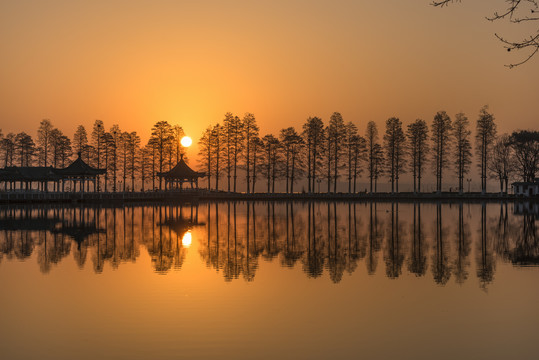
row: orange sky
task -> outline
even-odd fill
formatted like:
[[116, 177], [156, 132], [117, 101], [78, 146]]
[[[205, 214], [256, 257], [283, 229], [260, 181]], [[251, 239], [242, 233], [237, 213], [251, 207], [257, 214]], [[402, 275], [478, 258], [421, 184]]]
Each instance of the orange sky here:
[[161, 120], [182, 124], [187, 134], [197, 138], [206, 126], [221, 119], [227, 110], [239, 114], [254, 112], [260, 125], [262, 134], [292, 125], [299, 127], [307, 117], [317, 115], [327, 121], [331, 112], [340, 111], [346, 120], [354, 121], [363, 133], [367, 121], [374, 120], [381, 125], [389, 116], [398, 116], [406, 124], [418, 117], [431, 121], [435, 111], [445, 110], [451, 115], [463, 110], [474, 121], [482, 104], [489, 104], [497, 119], [500, 133], [519, 128], [537, 128], [537, 97], [539, 90], [539, 56], [523, 66], [510, 70], [502, 65], [521, 60], [524, 54], [507, 53], [494, 36], [494, 32], [510, 35], [527, 34], [519, 28], [502, 22], [490, 23], [483, 17], [504, 6], [502, 0], [467, 1], [442, 9], [430, 7], [430, 0], [346, 1], [132, 1], [94, 1], [86, 3], [67, 1], [1, 1], [0, 6], [0, 127], [4, 132], [29, 131], [33, 136], [41, 118], [48, 118], [68, 135], [72, 135], [78, 123], [90, 127], [95, 119], [102, 119], [108, 127], [117, 123], [123, 130], [137, 130], [146, 141], [152, 124]]

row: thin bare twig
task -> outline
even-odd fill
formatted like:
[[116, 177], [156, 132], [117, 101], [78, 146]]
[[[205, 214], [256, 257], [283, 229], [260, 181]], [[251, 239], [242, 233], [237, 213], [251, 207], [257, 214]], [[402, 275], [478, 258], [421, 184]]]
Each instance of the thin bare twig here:
[[[492, 21], [503, 19], [508, 19], [509, 22], [514, 23], [520, 23], [539, 20], [539, 16], [534, 14], [539, 14], [539, 0], [506, 0], [508, 7], [504, 12], [500, 13], [496, 11], [492, 16], [486, 18], [487, 20]], [[539, 30], [538, 33], [527, 38], [521, 41], [510, 41], [497, 34], [494, 35], [504, 44], [504, 47], [508, 51], [515, 50], [519, 50], [527, 48], [533, 48], [532, 52], [521, 62], [510, 64], [506, 64], [507, 67], [512, 68], [523, 64], [529, 61], [539, 50]], [[431, 6], [443, 7], [455, 2], [460, 2], [460, 0], [440, 0], [431, 2]], [[522, 9], [523, 4], [527, 4], [532, 15], [521, 16], [517, 14], [517, 11]]]

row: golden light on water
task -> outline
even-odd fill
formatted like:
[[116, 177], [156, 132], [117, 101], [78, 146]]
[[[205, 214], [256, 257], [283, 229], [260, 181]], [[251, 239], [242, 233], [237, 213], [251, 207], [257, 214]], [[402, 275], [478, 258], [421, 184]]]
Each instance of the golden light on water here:
[[181, 140], [181, 144], [182, 146], [187, 148], [187, 147], [191, 146], [192, 142], [192, 139], [188, 136], [184, 136]]
[[192, 236], [191, 231], [187, 231], [183, 236], [182, 241], [182, 246], [186, 248], [189, 248], [191, 244], [192, 240]]

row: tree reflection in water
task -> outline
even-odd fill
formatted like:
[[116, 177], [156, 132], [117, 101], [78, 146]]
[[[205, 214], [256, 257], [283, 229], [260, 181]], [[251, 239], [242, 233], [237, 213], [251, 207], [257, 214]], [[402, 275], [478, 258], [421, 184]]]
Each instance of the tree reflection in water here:
[[[185, 234], [195, 230], [198, 254], [208, 267], [221, 273], [226, 281], [242, 278], [247, 281], [254, 281], [260, 261], [269, 262], [277, 261], [282, 267], [302, 269], [307, 276], [317, 278], [327, 273], [333, 282], [339, 283], [345, 275], [355, 273], [363, 260], [368, 275], [376, 274], [380, 256], [385, 264], [385, 276], [396, 280], [406, 272], [422, 278], [430, 271], [436, 284], [445, 285], [453, 278], [458, 285], [464, 283], [474, 271], [483, 289], [494, 280], [497, 261], [520, 266], [539, 265], [539, 245], [536, 225], [537, 217], [535, 205], [515, 203], [472, 204], [349, 202], [212, 202], [197, 204], [155, 204], [144, 206], [107, 207], [13, 206], [0, 208], [0, 261], [25, 260], [35, 256], [42, 272], [47, 273], [71, 253], [78, 267], [83, 269], [87, 259], [91, 259], [94, 271], [101, 274], [107, 265], [114, 269], [126, 262], [135, 262], [143, 248], [149, 254], [154, 271], [162, 274], [181, 269], [189, 249], [189, 242], [182, 243]], [[474, 265], [469, 260], [473, 251], [476, 260]], [[473, 237], [471, 228], [477, 229], [477, 235]]]

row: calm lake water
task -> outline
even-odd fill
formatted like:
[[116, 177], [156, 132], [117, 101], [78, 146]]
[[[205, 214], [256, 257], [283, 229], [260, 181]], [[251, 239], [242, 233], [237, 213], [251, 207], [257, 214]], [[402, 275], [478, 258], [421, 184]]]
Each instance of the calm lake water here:
[[213, 203], [108, 207], [0, 207], [0, 359], [165, 359], [192, 358], [251, 359], [325, 359], [329, 358], [412, 359], [536, 359], [539, 349], [539, 240], [533, 206], [526, 204], [349, 203], [343, 202], [223, 202]]

